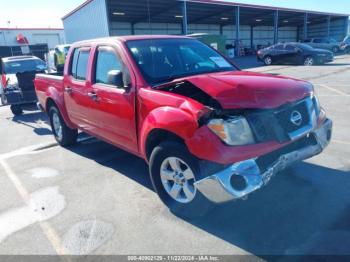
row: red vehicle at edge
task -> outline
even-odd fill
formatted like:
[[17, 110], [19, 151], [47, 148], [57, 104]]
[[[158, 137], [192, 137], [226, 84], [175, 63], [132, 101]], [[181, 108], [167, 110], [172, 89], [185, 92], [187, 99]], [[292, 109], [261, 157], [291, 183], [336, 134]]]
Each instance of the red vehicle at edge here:
[[48, 113], [56, 140], [64, 147], [76, 143], [78, 129], [145, 159], [149, 164], [152, 183], [161, 200], [174, 212], [181, 215], [200, 214], [214, 204], [243, 198], [265, 185], [274, 175], [295, 161], [307, 159], [322, 152], [330, 142], [332, 131], [332, 124], [321, 107], [310, 83], [290, 78], [241, 71], [229, 61], [211, 48], [191, 38], [170, 36], [131, 36], [125, 37], [99, 39], [75, 43], [70, 49], [64, 71], [64, 76], [37, 74], [35, 81], [36, 91], [42, 109]]

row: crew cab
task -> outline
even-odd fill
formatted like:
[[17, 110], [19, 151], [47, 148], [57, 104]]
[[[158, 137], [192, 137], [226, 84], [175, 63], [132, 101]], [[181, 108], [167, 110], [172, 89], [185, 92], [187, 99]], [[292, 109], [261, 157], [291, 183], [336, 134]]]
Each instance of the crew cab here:
[[296, 161], [309, 158], [322, 152], [330, 141], [332, 132], [332, 121], [328, 119], [315, 94], [313, 86], [307, 82], [291, 78], [241, 71], [229, 60], [210, 47], [194, 39], [178, 36], [126, 36], [114, 38], [98, 39], [73, 44], [68, 54], [63, 76], [36, 74], [35, 85], [41, 108], [48, 113], [55, 138], [61, 146], [70, 146], [77, 141], [78, 129], [143, 158], [149, 165], [151, 181], [161, 200], [174, 212], [180, 215], [200, 214], [216, 204], [244, 198], [268, 183], [272, 176]]

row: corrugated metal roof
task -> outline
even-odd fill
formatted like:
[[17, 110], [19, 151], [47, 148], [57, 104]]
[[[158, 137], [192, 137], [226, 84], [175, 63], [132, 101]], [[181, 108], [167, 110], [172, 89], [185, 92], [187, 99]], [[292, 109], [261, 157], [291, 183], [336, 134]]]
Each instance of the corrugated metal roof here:
[[[202, 4], [209, 4], [225, 6], [239, 6], [245, 8], [259, 9], [268, 10], [276, 10], [290, 12], [306, 13], [318, 15], [326, 15], [344, 17], [349, 16], [349, 14], [342, 14], [336, 13], [322, 12], [307, 10], [278, 7], [259, 5], [250, 4], [246, 4], [235, 2], [226, 1], [220, 0], [187, 0], [187, 2], [197, 3]], [[63, 17], [62, 20], [64, 20], [86, 6], [87, 5], [94, 1], [95, 0], [88, 0], [82, 4], [72, 11]], [[131, 6], [134, 4], [131, 2], [127, 2]], [[162, 3], [166, 2], [166, 0], [162, 0]], [[121, 1], [119, 1], [115, 3], [121, 3]], [[154, 1], [150, 0], [150, 3]], [[183, 0], [177, 0], [180, 1], [185, 1]], [[127, 3], [122, 3], [125, 4]]]

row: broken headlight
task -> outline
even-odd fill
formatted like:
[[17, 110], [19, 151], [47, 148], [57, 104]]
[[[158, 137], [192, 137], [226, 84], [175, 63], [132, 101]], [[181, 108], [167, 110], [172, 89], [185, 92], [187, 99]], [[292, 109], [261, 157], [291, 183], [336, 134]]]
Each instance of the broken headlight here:
[[233, 117], [226, 120], [222, 119], [215, 119], [211, 120], [208, 124], [209, 129], [213, 132], [223, 141], [227, 144], [233, 146], [237, 146], [253, 144], [255, 143], [253, 133], [246, 118], [242, 117]]

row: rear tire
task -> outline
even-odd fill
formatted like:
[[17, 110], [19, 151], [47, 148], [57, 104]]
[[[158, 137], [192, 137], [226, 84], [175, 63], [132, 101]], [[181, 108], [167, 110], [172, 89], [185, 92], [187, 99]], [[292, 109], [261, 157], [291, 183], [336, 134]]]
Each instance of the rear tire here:
[[17, 105], [11, 105], [10, 110], [11, 108], [12, 113], [16, 116], [19, 116], [23, 114], [23, 108], [22, 110], [21, 106]]
[[307, 66], [313, 66], [315, 63], [315, 61], [313, 57], [309, 56], [305, 58], [304, 61], [304, 65]]
[[[150, 176], [154, 189], [164, 204], [169, 208], [171, 212], [178, 216], [186, 218], [195, 218], [202, 217], [212, 209], [215, 205], [205, 198], [193, 185], [196, 180], [200, 178], [200, 174], [199, 161], [189, 152], [185, 146], [177, 142], [163, 142], [153, 150], [150, 160]], [[177, 169], [172, 167], [177, 165]]]
[[61, 146], [66, 147], [75, 144], [77, 140], [78, 134], [78, 133], [77, 129], [71, 129], [67, 126], [58, 109], [56, 106], [51, 106], [49, 110], [49, 114], [50, 122], [53, 134], [56, 140]]
[[265, 59], [263, 60], [265, 65], [270, 66], [268, 65], [272, 65], [273, 61], [271, 56], [267, 56], [263, 58]]

